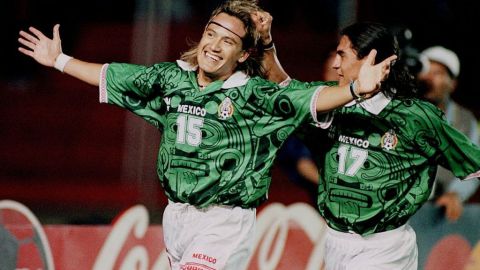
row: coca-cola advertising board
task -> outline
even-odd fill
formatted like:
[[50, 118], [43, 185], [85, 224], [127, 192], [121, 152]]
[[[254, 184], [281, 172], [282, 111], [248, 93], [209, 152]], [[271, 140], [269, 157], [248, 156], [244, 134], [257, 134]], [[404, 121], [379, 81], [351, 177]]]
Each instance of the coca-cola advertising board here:
[[[87, 226], [71, 225], [41, 225], [33, 213], [26, 206], [14, 201], [5, 200], [0, 202], [0, 270], [81, 270], [85, 269], [100, 270], [118, 269], [123, 270], [170, 270], [165, 250], [161, 226], [149, 224], [148, 210], [142, 205], [135, 205], [119, 215], [111, 225], [91, 225]], [[297, 270], [323, 270], [323, 256], [325, 224], [315, 209], [304, 203], [296, 203], [286, 206], [280, 203], [270, 203], [260, 210], [257, 216], [257, 230], [255, 242], [255, 251], [250, 260], [248, 270]], [[470, 205], [465, 208], [466, 215], [455, 224], [443, 224], [432, 216], [437, 209], [425, 207], [417, 218], [413, 220], [412, 225], [416, 231], [419, 244], [419, 269], [434, 270], [471, 270], [480, 269], [480, 231], [475, 224], [474, 216], [480, 214], [480, 205]], [[425, 231], [426, 222], [436, 222]]]

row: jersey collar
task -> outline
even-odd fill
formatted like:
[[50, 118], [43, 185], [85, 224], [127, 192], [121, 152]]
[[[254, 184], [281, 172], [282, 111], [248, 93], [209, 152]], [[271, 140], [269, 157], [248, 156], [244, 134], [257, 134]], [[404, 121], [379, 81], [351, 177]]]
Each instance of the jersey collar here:
[[[250, 78], [247, 74], [242, 71], [237, 71], [229, 77], [223, 84], [221, 88], [223, 89], [227, 89], [242, 86], [246, 84]], [[179, 67], [186, 71], [196, 71], [198, 67], [199, 66], [194, 66], [189, 63], [182, 60], [178, 60], [176, 61]]]
[[[391, 101], [391, 99], [386, 96], [381, 92], [370, 98], [358, 103], [359, 105], [366, 110], [371, 113], [375, 115], [378, 115]], [[353, 106], [353, 105], [357, 104], [356, 100], [351, 102], [345, 105], [347, 107]]]

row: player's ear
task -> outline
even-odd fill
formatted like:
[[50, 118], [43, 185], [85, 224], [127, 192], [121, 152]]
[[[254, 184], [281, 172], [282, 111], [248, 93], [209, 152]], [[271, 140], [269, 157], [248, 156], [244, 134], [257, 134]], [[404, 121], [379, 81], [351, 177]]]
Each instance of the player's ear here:
[[247, 50], [243, 50], [241, 53], [241, 57], [238, 60], [239, 63], [242, 63], [247, 60], [250, 54]]

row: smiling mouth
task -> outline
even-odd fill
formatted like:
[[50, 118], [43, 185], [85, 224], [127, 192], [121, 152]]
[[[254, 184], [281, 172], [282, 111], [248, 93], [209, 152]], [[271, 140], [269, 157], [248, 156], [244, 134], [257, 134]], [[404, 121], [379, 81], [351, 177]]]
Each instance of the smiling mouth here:
[[221, 58], [208, 52], [205, 52], [204, 54], [206, 58], [210, 59], [211, 61], [216, 62], [221, 60]]

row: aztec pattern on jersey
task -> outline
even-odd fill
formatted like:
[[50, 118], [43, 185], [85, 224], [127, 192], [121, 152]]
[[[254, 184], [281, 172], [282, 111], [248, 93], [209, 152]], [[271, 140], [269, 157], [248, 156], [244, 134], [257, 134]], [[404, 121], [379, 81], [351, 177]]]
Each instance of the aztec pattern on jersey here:
[[316, 88], [280, 88], [276, 85], [259, 78], [250, 78], [246, 84], [222, 90], [223, 81], [215, 81], [200, 91], [197, 84], [195, 72], [182, 70], [176, 63], [161, 63], [148, 68], [129, 64], [111, 64], [108, 68], [107, 79], [108, 102], [126, 108], [148, 121], [162, 131], [162, 139], [158, 156], [157, 172], [168, 197], [175, 202], [181, 202], [203, 207], [213, 204], [235, 205], [243, 207], [257, 206], [266, 199], [271, 178], [270, 171], [276, 152], [287, 137], [303, 122], [311, 121], [310, 104]]
[[394, 100], [378, 115], [371, 114], [357, 104], [352, 106], [336, 110], [334, 114], [334, 121], [328, 132], [333, 145], [328, 152], [325, 161], [325, 167], [320, 181], [318, 203], [320, 212], [332, 228], [345, 232], [350, 231], [365, 235], [397, 228], [405, 223], [429, 197], [438, 162], [453, 171], [458, 177], [463, 178], [480, 169], [480, 150], [461, 133], [449, 126], [443, 117], [442, 112], [429, 103], [417, 100]]

